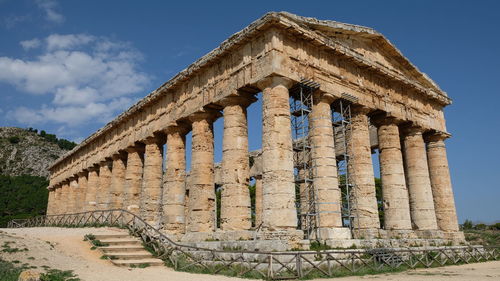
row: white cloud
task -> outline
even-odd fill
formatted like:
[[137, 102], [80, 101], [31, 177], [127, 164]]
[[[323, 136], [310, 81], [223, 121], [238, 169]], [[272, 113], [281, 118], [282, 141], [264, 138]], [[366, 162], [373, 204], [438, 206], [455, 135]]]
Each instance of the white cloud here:
[[15, 86], [21, 91], [31, 94], [47, 96], [51, 101], [37, 109], [21, 107], [9, 111], [9, 116], [21, 123], [32, 125], [50, 122], [65, 125], [70, 128], [88, 122], [107, 122], [117, 113], [127, 108], [135, 101], [131, 95], [144, 91], [150, 80], [148, 75], [138, 70], [138, 64], [143, 58], [142, 54], [133, 48], [128, 43], [111, 41], [107, 38], [81, 34], [73, 34], [65, 35], [53, 34], [44, 39], [34, 39], [21, 42], [22, 47], [33, 48], [38, 43], [40, 54], [30, 59], [22, 59], [7, 57], [0, 57], [0, 81]]
[[55, 23], [61, 23], [65, 20], [64, 16], [56, 11], [58, 5], [56, 1], [54, 0], [37, 0], [35, 1], [39, 9], [40, 8], [45, 14], [45, 18], [49, 21]]
[[36, 38], [33, 38], [35, 39], [22, 41], [20, 43], [23, 48], [23, 49], [27, 50], [31, 49], [38, 48], [41, 44], [40, 40]]
[[72, 34], [66, 35], [52, 34], [46, 38], [48, 50], [63, 49], [70, 49], [86, 45], [91, 42], [97, 40], [94, 36], [83, 34]]

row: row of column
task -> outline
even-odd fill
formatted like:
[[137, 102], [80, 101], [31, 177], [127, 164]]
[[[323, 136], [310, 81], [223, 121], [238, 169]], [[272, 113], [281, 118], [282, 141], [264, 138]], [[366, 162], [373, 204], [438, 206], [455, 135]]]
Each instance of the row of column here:
[[[155, 225], [162, 225], [165, 231], [173, 233], [196, 232], [210, 232], [215, 230], [214, 148], [212, 123], [219, 117], [217, 112], [203, 111], [190, 116], [189, 120], [192, 137], [191, 186], [187, 195], [185, 185], [185, 136], [190, 128], [182, 126], [170, 126], [164, 132], [164, 136], [153, 136], [136, 145], [116, 154], [70, 179], [49, 194], [49, 213], [56, 213], [83, 210], [126, 208], [141, 215], [145, 220]], [[458, 231], [443, 137], [435, 136], [428, 139], [427, 152], [421, 130], [410, 128], [401, 135], [396, 120], [387, 119], [380, 122], [378, 131], [386, 229], [440, 229], [450, 231]], [[289, 99], [290, 80], [280, 77], [270, 77], [257, 84], [263, 91], [262, 177], [256, 179], [256, 224], [267, 230], [297, 229], [297, 215], [295, 203], [295, 186]], [[248, 138], [246, 107], [253, 101], [239, 94], [222, 100], [224, 118], [221, 226], [222, 230], [247, 230], [251, 228], [250, 198], [248, 189], [249, 179]], [[316, 92], [310, 120], [310, 137], [314, 167], [314, 187], [317, 193], [317, 207], [321, 228], [342, 228], [341, 195], [338, 182], [334, 137], [330, 106], [334, 99]], [[354, 186], [352, 203], [356, 227], [362, 229], [379, 228], [379, 223], [368, 129], [368, 110], [361, 107], [355, 107], [352, 113], [351, 140], [347, 148], [351, 158], [349, 164]], [[167, 143], [164, 164], [162, 147]], [[399, 137], [403, 137], [403, 152]]]

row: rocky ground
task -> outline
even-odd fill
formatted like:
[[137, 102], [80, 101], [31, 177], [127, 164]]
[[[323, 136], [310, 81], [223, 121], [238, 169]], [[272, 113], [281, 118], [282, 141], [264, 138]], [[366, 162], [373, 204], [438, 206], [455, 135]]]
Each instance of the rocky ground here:
[[[225, 280], [247, 280], [214, 275], [201, 275], [174, 271], [166, 267], [131, 268], [115, 267], [107, 260], [103, 260], [99, 252], [91, 250], [89, 243], [82, 240], [85, 234], [92, 233], [97, 234], [101, 232], [122, 231], [108, 228], [87, 228], [83, 229], [67, 228], [25, 228], [23, 229], [0, 229], [0, 259], [20, 264], [28, 264], [38, 270], [43, 271], [49, 268], [64, 270], [72, 270], [81, 280], [94, 281], [126, 281], [130, 280], [145, 281], [167, 280], [171, 281], [198, 280], [208, 281]], [[347, 281], [362, 280], [403, 280], [407, 281], [418, 280], [428, 280], [439, 281], [452, 280], [456, 281], [475, 280], [500, 280], [500, 261], [427, 269], [421, 269], [393, 274], [384, 274], [369, 276], [357, 276], [334, 279]], [[2, 251], [7, 248], [16, 250]]]

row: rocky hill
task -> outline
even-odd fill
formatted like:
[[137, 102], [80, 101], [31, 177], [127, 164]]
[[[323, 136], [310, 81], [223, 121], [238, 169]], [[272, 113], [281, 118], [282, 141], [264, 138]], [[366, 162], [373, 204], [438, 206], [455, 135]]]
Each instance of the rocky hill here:
[[[0, 174], [13, 176], [24, 175], [28, 175], [48, 177], [49, 173], [47, 169], [51, 163], [67, 151], [61, 147], [54, 135], [50, 135], [52, 139], [46, 137], [45, 132], [43, 132], [43, 136], [32, 130], [12, 127], [0, 127]], [[68, 142], [65, 139], [60, 141]]]

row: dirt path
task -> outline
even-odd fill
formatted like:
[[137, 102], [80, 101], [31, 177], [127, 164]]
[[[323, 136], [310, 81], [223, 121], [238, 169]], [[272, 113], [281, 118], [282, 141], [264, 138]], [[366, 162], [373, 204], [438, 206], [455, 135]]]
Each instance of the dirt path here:
[[[201, 280], [205, 281], [244, 280], [248, 279], [231, 278], [217, 275], [202, 275], [178, 272], [166, 267], [132, 268], [125, 268], [113, 266], [109, 261], [100, 259], [101, 255], [98, 251], [92, 251], [89, 244], [83, 241], [83, 236], [88, 233], [113, 232], [120, 232], [124, 230], [109, 228], [87, 228], [83, 229], [61, 228], [25, 228], [23, 229], [0, 229], [0, 246], [9, 241], [10, 248], [17, 248], [24, 251], [13, 253], [0, 252], [0, 257], [5, 260], [12, 261], [17, 261], [35, 266], [42, 271], [44, 266], [62, 270], [73, 270], [83, 281], [158, 281], [162, 280], [175, 281], [184, 281]], [[422, 269], [393, 274], [383, 274], [370, 276], [337, 278], [333, 280], [345, 281], [364, 280], [402, 280], [406, 281], [419, 280], [443, 281], [450, 280], [458, 281], [481, 280], [500, 280], [500, 261], [429, 269]]]

